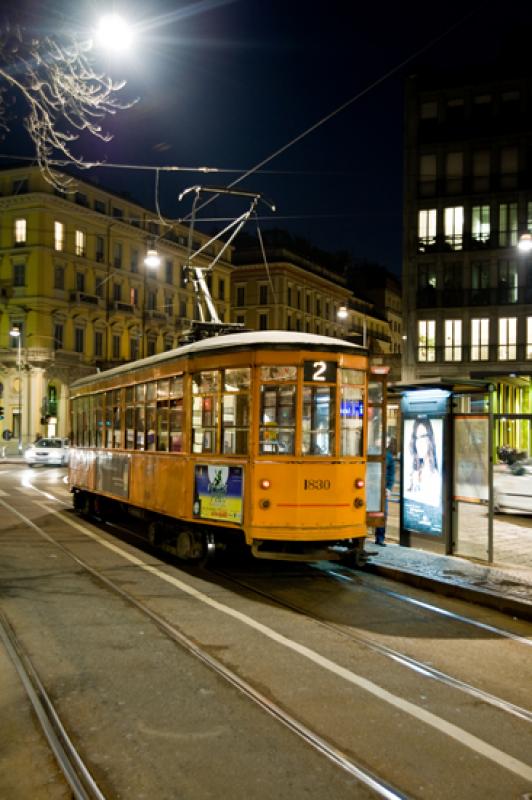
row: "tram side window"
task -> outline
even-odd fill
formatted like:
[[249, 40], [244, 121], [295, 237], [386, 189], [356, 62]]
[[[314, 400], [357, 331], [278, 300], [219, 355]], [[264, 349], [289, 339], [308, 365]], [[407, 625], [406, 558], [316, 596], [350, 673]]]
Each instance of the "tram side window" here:
[[352, 456], [363, 456], [363, 422], [364, 406], [363, 391], [362, 387], [343, 385], [341, 391], [340, 413], [341, 425], [341, 455]]
[[170, 380], [169, 425], [169, 448], [171, 452], [182, 452], [184, 447], [183, 440], [183, 403], [184, 399], [183, 392], [183, 375], [174, 377]]
[[100, 393], [94, 396], [94, 413], [93, 418], [94, 422], [93, 441], [94, 446], [101, 448], [103, 445], [103, 416], [104, 394]]
[[86, 443], [88, 447], [94, 446], [95, 440], [95, 424], [94, 403], [95, 399], [93, 395], [90, 395], [87, 399], [88, 403], [87, 426], [87, 439]]
[[156, 382], [152, 381], [146, 385], [146, 401], [145, 424], [146, 431], [145, 446], [145, 450], [152, 451], [156, 449], [156, 395], [157, 391], [156, 386]]
[[[295, 454], [296, 385], [291, 383], [261, 384], [261, 401], [259, 443], [259, 450], [261, 454]], [[269, 367], [261, 369], [261, 378], [268, 377], [274, 374], [278, 374], [282, 377], [288, 376], [296, 378], [296, 367]]]
[[135, 449], [140, 450], [145, 450], [145, 409], [144, 405], [135, 405]]
[[104, 439], [103, 446], [106, 448], [112, 448], [112, 431], [113, 409], [113, 391], [109, 391], [105, 393], [104, 431]]
[[112, 444], [113, 448], [118, 448], [122, 447], [121, 419], [122, 419], [121, 396], [121, 390], [114, 390], [112, 394], [113, 409], [112, 414], [113, 435]]
[[157, 444], [156, 449], [159, 451], [168, 451], [169, 447], [169, 432], [168, 428], [169, 420], [169, 411], [168, 407], [169, 399], [169, 380], [166, 379], [157, 381]]
[[218, 371], [212, 370], [197, 373], [192, 376], [192, 452], [197, 453], [213, 453], [217, 451], [216, 440], [218, 417], [218, 403], [219, 375]]
[[73, 400], [72, 405], [72, 409], [71, 413], [72, 417], [72, 444], [79, 446], [80, 444], [79, 432], [80, 428], [80, 402], [79, 398]]
[[126, 387], [126, 396], [125, 401], [126, 405], [125, 410], [125, 429], [126, 436], [125, 445], [126, 449], [134, 449], [135, 445], [135, 417], [134, 394], [134, 387]]
[[303, 386], [303, 395], [302, 438], [302, 454], [307, 455], [334, 455], [335, 423], [335, 388], [324, 386], [319, 387], [313, 386]]
[[223, 453], [228, 454], [234, 454], [243, 455], [248, 453], [249, 404], [250, 368], [241, 368], [239, 369], [229, 369], [224, 371], [224, 388], [222, 398], [222, 431]]
[[81, 439], [80, 444], [83, 446], [89, 446], [89, 399], [86, 395], [85, 397], [81, 398], [81, 425], [80, 429]]

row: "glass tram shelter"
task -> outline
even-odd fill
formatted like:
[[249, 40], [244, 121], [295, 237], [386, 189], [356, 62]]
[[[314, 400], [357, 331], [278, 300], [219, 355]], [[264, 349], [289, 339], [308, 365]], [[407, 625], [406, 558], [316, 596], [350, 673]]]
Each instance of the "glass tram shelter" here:
[[399, 544], [446, 554], [460, 555], [493, 562], [493, 516], [494, 506], [493, 477], [494, 457], [497, 451], [494, 434], [496, 421], [493, 409], [493, 384], [469, 381], [458, 384], [435, 382], [393, 387], [401, 396], [401, 430]]

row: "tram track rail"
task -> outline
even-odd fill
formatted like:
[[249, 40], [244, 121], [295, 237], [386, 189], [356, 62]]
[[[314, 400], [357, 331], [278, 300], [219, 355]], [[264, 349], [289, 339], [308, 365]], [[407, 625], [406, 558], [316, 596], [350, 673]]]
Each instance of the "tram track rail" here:
[[[243, 589], [283, 608], [304, 616], [328, 630], [340, 634], [351, 641], [356, 642], [422, 676], [433, 680], [501, 710], [532, 725], [532, 712], [456, 678], [410, 656], [361, 634], [347, 630], [345, 626], [327, 621], [315, 614], [311, 614], [301, 606], [280, 599], [273, 594], [258, 588], [222, 570], [208, 567], [210, 573], [229, 581]], [[491, 632], [529, 646], [531, 641], [492, 626], [488, 626], [483, 623], [478, 623], [483, 629], [488, 628]], [[445, 611], [446, 615], [454, 617], [459, 621], [475, 624], [475, 620], [469, 620], [461, 615]], [[422, 603], [423, 607], [429, 607], [429, 604]], [[406, 596], [399, 599], [413, 599]], [[393, 597], [398, 593], [391, 592]]]
[[[141, 612], [148, 618], [167, 636], [179, 646], [188, 652], [276, 720], [282, 724], [324, 757], [385, 800], [409, 800], [409, 796], [399, 790], [354, 760], [331, 743], [301, 722], [204, 649], [143, 602], [129, 593], [109, 578], [75, 554], [4, 499], [0, 499], [0, 506], [6, 508], [47, 541], [59, 549], [96, 580]], [[80, 794], [78, 800], [105, 800], [103, 795]], [[52, 701], [48, 698], [47, 703], [51, 716], [56, 717]], [[38, 686], [42, 686], [36, 672], [32, 669]], [[23, 681], [26, 691], [31, 690], [28, 684]], [[131, 531], [121, 528], [130, 535]], [[47, 724], [46, 717], [43, 724]]]
[[[284, 601], [272, 594], [259, 589], [227, 572], [212, 566], [207, 562], [206, 567], [209, 573], [217, 576], [284, 608], [305, 616], [313, 621], [350, 639], [420, 675], [457, 690], [528, 723], [532, 723], [532, 712], [456, 678], [410, 656], [361, 634], [354, 634], [343, 626], [326, 621], [295, 604]], [[336, 567], [324, 568], [314, 567], [324, 576], [343, 581], [386, 596], [398, 601], [411, 604], [421, 609], [459, 623], [473, 626], [494, 635], [511, 640], [528, 647], [532, 646], [532, 641], [514, 633], [449, 610], [435, 604], [420, 600], [409, 595], [379, 586], [364, 580], [358, 572], [356, 577], [338, 571]], [[104, 525], [149, 546], [144, 537], [120, 524], [113, 522]], [[167, 554], [174, 555], [170, 550], [166, 549]], [[65, 505], [62, 501], [56, 498], [61, 503]]]
[[70, 787], [75, 800], [106, 800], [80, 753], [69, 736], [61, 720], [54, 704], [46, 690], [27, 653], [21, 644], [5, 615], [0, 611], [0, 639], [17, 672], [23, 687], [34, 711], [46, 739], [59, 767]]

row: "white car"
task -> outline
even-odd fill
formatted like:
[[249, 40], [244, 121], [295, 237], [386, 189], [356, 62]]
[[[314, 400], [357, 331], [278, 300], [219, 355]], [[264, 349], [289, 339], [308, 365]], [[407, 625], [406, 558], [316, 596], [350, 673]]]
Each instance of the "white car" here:
[[518, 461], [511, 465], [499, 465], [494, 468], [494, 508], [496, 512], [507, 510], [526, 512], [532, 512], [532, 463], [528, 458], [527, 461]]
[[64, 439], [57, 437], [51, 438], [43, 438], [26, 449], [24, 453], [24, 458], [28, 465], [32, 467], [38, 464], [62, 466], [68, 464], [69, 452], [68, 439]]

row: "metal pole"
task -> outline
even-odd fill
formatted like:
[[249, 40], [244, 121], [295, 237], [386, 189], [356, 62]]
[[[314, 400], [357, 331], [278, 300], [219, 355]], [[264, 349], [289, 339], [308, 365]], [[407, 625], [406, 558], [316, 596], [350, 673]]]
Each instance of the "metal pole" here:
[[22, 377], [21, 354], [21, 336], [19, 332], [18, 341], [18, 364], [19, 382], [18, 415], [19, 428], [18, 435], [18, 450], [20, 456], [22, 453]]

